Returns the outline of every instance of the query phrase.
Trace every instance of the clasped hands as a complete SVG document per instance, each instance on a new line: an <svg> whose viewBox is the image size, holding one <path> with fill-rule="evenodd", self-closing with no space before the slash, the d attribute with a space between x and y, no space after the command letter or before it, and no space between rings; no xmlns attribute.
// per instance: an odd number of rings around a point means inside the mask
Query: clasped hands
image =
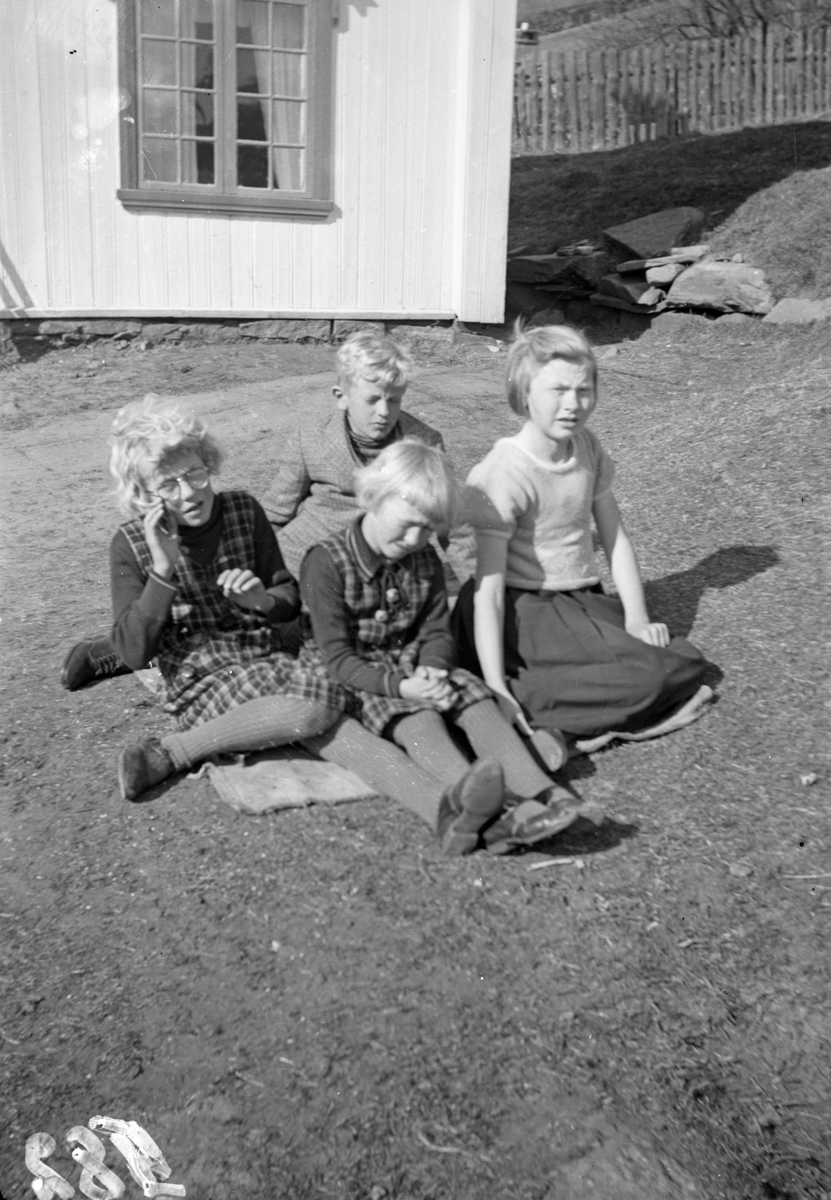
<svg viewBox="0 0 831 1200"><path fill-rule="evenodd" d="M448 677L449 673L447 670L419 664L415 669L413 674L399 683L400 698L428 703L439 711L446 711L455 705L457 695L456 687Z"/></svg>

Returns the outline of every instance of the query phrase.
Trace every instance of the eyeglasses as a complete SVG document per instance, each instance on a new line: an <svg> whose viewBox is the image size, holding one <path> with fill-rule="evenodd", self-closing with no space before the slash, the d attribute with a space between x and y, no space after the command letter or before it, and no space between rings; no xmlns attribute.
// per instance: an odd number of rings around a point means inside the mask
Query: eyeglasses
<svg viewBox="0 0 831 1200"><path fill-rule="evenodd" d="M191 469L180 476L171 477L163 480L156 488L156 494L167 500L180 499L182 482L186 482L191 489L200 490L206 487L211 473L205 466Z"/></svg>

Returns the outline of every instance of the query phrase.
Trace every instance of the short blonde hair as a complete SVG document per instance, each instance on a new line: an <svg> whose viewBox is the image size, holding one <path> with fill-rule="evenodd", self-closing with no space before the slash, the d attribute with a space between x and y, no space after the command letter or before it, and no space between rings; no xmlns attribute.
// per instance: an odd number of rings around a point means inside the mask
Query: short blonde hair
<svg viewBox="0 0 831 1200"><path fill-rule="evenodd" d="M523 327L521 321L516 322L514 339L509 347L507 359L507 394L509 403L514 412L524 416L526 409L526 399L532 378L552 359L561 359L585 367L589 374L596 398L598 375L597 363L592 347L582 332L569 325L550 325L535 327Z"/></svg>
<svg viewBox="0 0 831 1200"><path fill-rule="evenodd" d="M406 438L389 444L371 463L355 472L355 487L358 506L364 511L371 512L390 496L398 496L414 507L440 532L448 531L456 522L459 508L459 489L452 466L442 451L415 438Z"/></svg>
<svg viewBox="0 0 831 1200"><path fill-rule="evenodd" d="M156 394L150 393L141 401L132 403L119 410L113 423L109 469L116 483L115 492L119 506L126 516L140 515L144 511L143 498L150 475L183 453L195 451L211 474L219 473L222 462L222 452L199 418L192 412L185 412L176 404L164 401Z"/></svg>
<svg viewBox="0 0 831 1200"><path fill-rule="evenodd" d="M412 368L412 359L406 351L380 330L370 327L353 332L339 348L336 358L337 383L340 387L349 386L360 376L379 383L386 388L405 389L410 379Z"/></svg>

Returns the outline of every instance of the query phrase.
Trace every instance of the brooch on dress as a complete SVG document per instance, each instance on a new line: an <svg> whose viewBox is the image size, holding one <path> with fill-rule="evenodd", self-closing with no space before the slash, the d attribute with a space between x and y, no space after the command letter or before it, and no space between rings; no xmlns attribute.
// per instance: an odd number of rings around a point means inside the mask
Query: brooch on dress
<svg viewBox="0 0 831 1200"><path fill-rule="evenodd" d="M398 589L394 587L389 587L383 596L388 607L380 608L374 613L374 619L380 623L386 623L389 619L391 614L389 610L394 610L401 598Z"/></svg>

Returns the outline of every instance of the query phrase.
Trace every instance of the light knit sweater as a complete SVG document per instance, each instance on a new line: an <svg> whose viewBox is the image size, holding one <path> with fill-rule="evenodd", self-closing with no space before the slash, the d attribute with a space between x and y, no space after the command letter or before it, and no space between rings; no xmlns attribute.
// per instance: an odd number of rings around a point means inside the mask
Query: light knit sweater
<svg viewBox="0 0 831 1200"><path fill-rule="evenodd" d="M594 585L600 580L592 544L591 525L593 501L611 486L615 467L593 433L582 427L571 439L571 458L554 463L539 458L520 446L516 437L500 439L486 457L470 471L465 492L465 514L479 536L502 538L508 540L506 586L528 590L571 590Z"/></svg>

